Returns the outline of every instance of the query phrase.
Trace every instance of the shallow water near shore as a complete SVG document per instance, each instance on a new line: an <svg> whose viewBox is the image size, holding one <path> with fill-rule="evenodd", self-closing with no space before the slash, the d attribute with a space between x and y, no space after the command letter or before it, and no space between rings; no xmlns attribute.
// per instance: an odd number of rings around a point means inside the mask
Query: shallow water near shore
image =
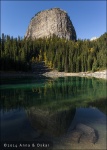
<svg viewBox="0 0 107 150"><path fill-rule="evenodd" d="M79 77L61 77L63 78L51 79L47 78L47 79L40 78L39 80L34 78L22 78L6 79L2 80L2 85L0 86L1 92L1 141L27 141L42 140L42 141L46 140L50 140L53 144L53 148L56 149L106 149L106 138L107 133L106 128L107 123L106 121L107 117L106 110L107 99L106 90L106 81L98 79L92 78L91 79ZM83 143L72 143L68 136L77 123L82 123L91 127L95 129L98 133L98 140L95 144L89 143Z"/></svg>

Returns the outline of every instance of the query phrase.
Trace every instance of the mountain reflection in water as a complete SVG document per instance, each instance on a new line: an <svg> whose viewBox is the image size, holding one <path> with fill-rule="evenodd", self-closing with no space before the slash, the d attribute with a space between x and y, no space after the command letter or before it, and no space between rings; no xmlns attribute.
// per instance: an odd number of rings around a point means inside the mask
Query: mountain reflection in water
<svg viewBox="0 0 107 150"><path fill-rule="evenodd" d="M38 130L39 133L43 135L49 135L53 137L54 136L60 136L66 133L75 115L76 109L72 109L60 111L55 111L57 112L51 113L51 112L47 110L45 111L46 110L37 109L33 107L27 110L27 115L31 123L31 124L34 128L34 129Z"/></svg>
<svg viewBox="0 0 107 150"><path fill-rule="evenodd" d="M1 139L4 140L32 140L41 139L45 137L61 138L70 132L70 128L72 130L76 123L85 123L92 126L92 127L97 128L95 124L99 125L101 121L106 127L105 119L106 117L106 104L107 100L106 89L106 81L93 78L68 77L63 78L42 80L37 80L33 78L28 79L14 79L14 84L10 84L12 79L6 81L7 83L0 85L1 93L1 132L2 130Z"/></svg>

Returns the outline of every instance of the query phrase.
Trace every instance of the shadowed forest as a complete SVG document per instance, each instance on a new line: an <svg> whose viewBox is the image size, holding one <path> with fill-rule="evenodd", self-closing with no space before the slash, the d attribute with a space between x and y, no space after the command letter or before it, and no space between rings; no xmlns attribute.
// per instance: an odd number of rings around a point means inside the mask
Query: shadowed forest
<svg viewBox="0 0 107 150"><path fill-rule="evenodd" d="M37 63L43 61L45 62L45 65L51 69L55 69L59 71L72 72L97 71L106 68L107 64L106 58L107 56L106 45L107 47L107 33L105 33L96 40L91 41L89 40L84 40L78 39L77 41L73 41L59 38L54 35L54 36L49 38L30 40L32 39L23 39L19 37L18 38L14 38L7 35L2 34L1 41L0 50L1 48L1 58L0 56L1 71L31 71L32 66L31 68L32 63Z"/></svg>

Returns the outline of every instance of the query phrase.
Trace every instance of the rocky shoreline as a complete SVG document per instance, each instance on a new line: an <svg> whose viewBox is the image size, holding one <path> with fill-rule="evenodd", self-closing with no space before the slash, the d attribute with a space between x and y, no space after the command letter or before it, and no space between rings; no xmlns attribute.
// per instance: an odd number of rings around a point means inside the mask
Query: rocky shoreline
<svg viewBox="0 0 107 150"><path fill-rule="evenodd" d="M94 72L86 72L72 73L59 72L55 70L51 70L53 71L48 71L44 73L39 74L34 72L0 72L0 76L1 78L8 77L12 77L10 78L15 77L41 77L41 76L54 78L61 77L73 76L88 77L92 77L99 78L107 80L107 70L100 71Z"/></svg>
<svg viewBox="0 0 107 150"><path fill-rule="evenodd" d="M93 77L98 78L107 79L107 70L102 70L104 71L90 72L86 72L72 73L67 73L63 72L53 71L47 72L43 74L44 76L54 78L59 77L72 76L88 77Z"/></svg>

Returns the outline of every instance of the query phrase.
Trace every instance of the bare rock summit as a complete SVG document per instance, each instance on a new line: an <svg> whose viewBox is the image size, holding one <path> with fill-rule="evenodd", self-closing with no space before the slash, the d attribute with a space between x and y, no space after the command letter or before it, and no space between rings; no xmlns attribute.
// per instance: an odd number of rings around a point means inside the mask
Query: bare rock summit
<svg viewBox="0 0 107 150"><path fill-rule="evenodd" d="M25 38L37 39L40 38L49 37L53 35L55 35L61 38L65 38L69 40L74 40L75 42L76 38L76 32L72 23L70 19L70 18L67 13L59 8L53 8L51 9L42 11L37 13L31 20L26 33L25 36Z"/></svg>

